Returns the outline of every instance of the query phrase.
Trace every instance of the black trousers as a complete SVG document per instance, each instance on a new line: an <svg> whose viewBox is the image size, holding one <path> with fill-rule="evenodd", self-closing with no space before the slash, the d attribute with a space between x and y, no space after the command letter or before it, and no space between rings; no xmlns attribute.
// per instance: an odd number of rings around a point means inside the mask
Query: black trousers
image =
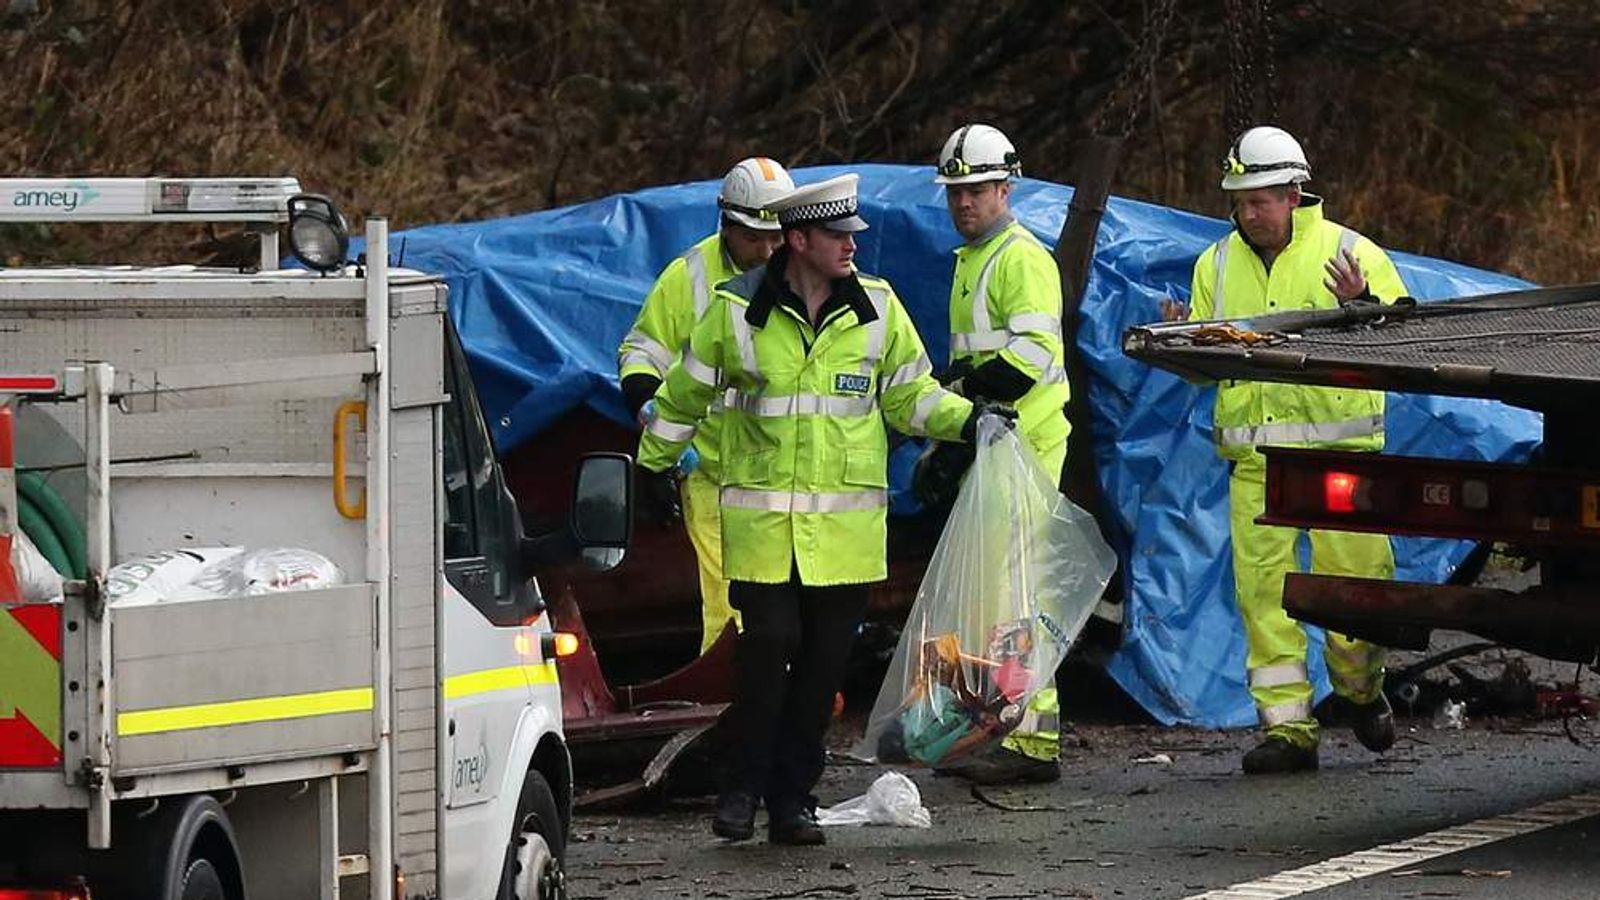
<svg viewBox="0 0 1600 900"><path fill-rule="evenodd" d="M816 805L811 791L823 773L825 758L824 739L853 640L868 605L868 584L821 587L803 586L796 572L786 584L764 584L736 581L730 583L730 603L742 615L743 629L736 646L736 685L733 702L726 714L724 791L744 790L765 799L769 811L783 812Z"/></svg>

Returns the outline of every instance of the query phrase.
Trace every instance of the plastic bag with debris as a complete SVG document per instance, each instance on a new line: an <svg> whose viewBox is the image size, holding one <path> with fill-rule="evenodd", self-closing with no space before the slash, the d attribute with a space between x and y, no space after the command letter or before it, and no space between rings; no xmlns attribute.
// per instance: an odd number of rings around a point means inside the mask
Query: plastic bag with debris
<svg viewBox="0 0 1600 900"><path fill-rule="evenodd" d="M979 421L976 454L927 569L861 741L851 752L862 759L930 766L945 764L998 741L1017 727L1035 694L1053 686L1055 670L1089 617L1116 565L1115 554L1105 543L1092 516L1070 503L1019 436L996 416Z"/></svg>
<svg viewBox="0 0 1600 900"><path fill-rule="evenodd" d="M817 811L817 824L825 826L885 825L927 828L931 827L931 815L921 802L920 793L915 783L902 773L890 771L879 776L865 794Z"/></svg>
<svg viewBox="0 0 1600 900"><path fill-rule="evenodd" d="M196 575L190 589L204 594L234 597L253 596L276 592L311 590L335 586L344 583L344 575L336 564L321 554L305 548L279 547L247 551L208 568Z"/></svg>

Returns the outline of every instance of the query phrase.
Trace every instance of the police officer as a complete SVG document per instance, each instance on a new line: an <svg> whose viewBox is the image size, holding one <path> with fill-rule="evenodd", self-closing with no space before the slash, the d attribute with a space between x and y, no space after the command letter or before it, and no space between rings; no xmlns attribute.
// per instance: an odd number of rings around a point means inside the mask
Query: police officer
<svg viewBox="0 0 1600 900"><path fill-rule="evenodd" d="M740 161L723 178L717 202L721 217L719 230L693 245L665 268L648 294L636 322L618 349L622 392L637 418L687 344L691 329L710 306L714 285L766 262L782 237L771 202L793 190L792 178L779 163L761 156ZM722 572L720 515L717 498L722 461L720 454L720 403L713 403L680 467L689 471L681 483L682 514L698 563L702 605L702 654L711 648L731 620L737 625L739 619L728 603L728 584Z"/></svg>
<svg viewBox="0 0 1600 900"><path fill-rule="evenodd" d="M849 174L804 186L775 203L785 242L767 263L718 286L713 306L691 334L690 345L655 396L655 411L640 442L639 459L646 498L665 496L656 485L697 433L697 423L725 384L734 389L724 416L722 491L724 563L732 602L745 623L736 651L737 687L727 718L727 765L712 832L731 841L751 838L758 799L767 803L769 841L780 844L822 844L811 791L824 769L824 734L850 645L868 602L868 585L886 579L887 423L904 432L949 440L972 439L982 407L941 388L909 316L886 281L854 270L855 234L868 226L857 214L857 175Z"/></svg>
<svg viewBox="0 0 1600 900"><path fill-rule="evenodd" d="M1059 270L1051 253L1010 213L1009 196L1022 165L1013 144L997 127L972 123L953 131L941 149L935 182L944 186L951 221L965 242L957 251L949 305L952 363L943 379L956 394L1014 405L1018 413L1018 431L1056 483L1060 482L1070 426L1063 411L1069 397L1061 332L1062 293ZM998 746L940 771L988 784L1053 781L1060 777L1059 700L1053 686L1036 694L1022 723ZM936 507L949 502L971 457L966 447L935 447L918 472L919 495Z"/></svg>
<svg viewBox="0 0 1600 900"><path fill-rule="evenodd" d="M1246 774L1305 771L1317 768L1319 728L1312 711L1305 631L1281 608L1285 574L1298 570L1297 548L1301 530L1255 524L1265 504L1265 462L1257 447L1267 445L1380 451L1384 443L1384 393L1341 388L1230 381L1218 386L1214 417L1218 453L1230 463L1230 517L1237 601L1248 639L1247 680L1266 738L1242 758ZM1200 254L1193 272L1190 309L1170 300L1162 305L1165 319L1237 319L1297 309L1330 308L1355 302L1394 302L1406 289L1386 252L1360 234L1325 218L1322 198L1301 190L1312 174L1301 144L1281 128L1262 126L1248 129L1230 146L1220 187L1229 194L1235 229ZM1380 647L1329 632L1324 652L1335 694L1347 703L1355 736L1373 752L1383 752L1396 740L1392 714L1382 689L1383 653ZM1312 571L1370 578L1392 578L1395 561L1386 535L1310 530Z"/></svg>

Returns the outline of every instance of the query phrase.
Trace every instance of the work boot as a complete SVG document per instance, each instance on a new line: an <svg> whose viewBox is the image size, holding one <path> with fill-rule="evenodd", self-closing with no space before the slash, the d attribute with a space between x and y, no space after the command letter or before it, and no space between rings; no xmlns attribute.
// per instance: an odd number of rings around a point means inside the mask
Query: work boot
<svg viewBox="0 0 1600 900"><path fill-rule="evenodd" d="M1244 755L1242 762L1243 772L1248 775L1265 774L1284 774L1318 769L1318 753L1316 747L1301 747L1280 736L1270 734L1266 739Z"/></svg>
<svg viewBox="0 0 1600 900"><path fill-rule="evenodd" d="M1376 753L1381 753L1392 747L1396 739L1396 730L1391 706L1386 696L1380 691L1375 699L1365 704L1349 704L1351 728L1355 736L1365 748Z"/></svg>
<svg viewBox="0 0 1600 900"><path fill-rule="evenodd" d="M960 777L974 784L989 786L1055 782L1062 777L1058 760L1040 760L995 744L988 748L976 752L949 765L935 768L935 775Z"/></svg>
<svg viewBox="0 0 1600 900"><path fill-rule="evenodd" d="M806 806L792 807L769 808L768 829L768 839L771 844L799 846L812 846L826 844L826 837L812 810Z"/></svg>
<svg viewBox="0 0 1600 900"><path fill-rule="evenodd" d="M730 841L744 841L753 837L756 802L752 794L744 791L731 791L719 795L712 826L713 834Z"/></svg>

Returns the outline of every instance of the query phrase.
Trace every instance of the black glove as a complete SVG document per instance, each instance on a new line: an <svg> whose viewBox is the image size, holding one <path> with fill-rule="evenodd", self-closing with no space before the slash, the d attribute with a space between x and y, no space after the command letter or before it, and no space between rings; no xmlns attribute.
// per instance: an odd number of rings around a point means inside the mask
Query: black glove
<svg viewBox="0 0 1600 900"><path fill-rule="evenodd" d="M639 501L637 512L643 520L665 526L670 526L682 521L681 503L678 483L672 472L655 472L642 466L636 466L636 479Z"/></svg>
<svg viewBox="0 0 1600 900"><path fill-rule="evenodd" d="M929 510L945 510L952 506L958 494L962 478L974 461L976 451L973 443L961 443L934 441L919 458L914 468L912 480L913 495Z"/></svg>
<svg viewBox="0 0 1600 900"><path fill-rule="evenodd" d="M965 396L961 381L975 370L969 358L963 358L953 362L947 369L935 376L941 386L958 394Z"/></svg>
<svg viewBox="0 0 1600 900"><path fill-rule="evenodd" d="M977 425L980 418L987 415L997 416L1003 420L1008 427L1014 428L1018 415L1014 408L993 401L979 400L973 404L973 408L961 431L961 439L970 445L976 441L977 433Z"/></svg>

